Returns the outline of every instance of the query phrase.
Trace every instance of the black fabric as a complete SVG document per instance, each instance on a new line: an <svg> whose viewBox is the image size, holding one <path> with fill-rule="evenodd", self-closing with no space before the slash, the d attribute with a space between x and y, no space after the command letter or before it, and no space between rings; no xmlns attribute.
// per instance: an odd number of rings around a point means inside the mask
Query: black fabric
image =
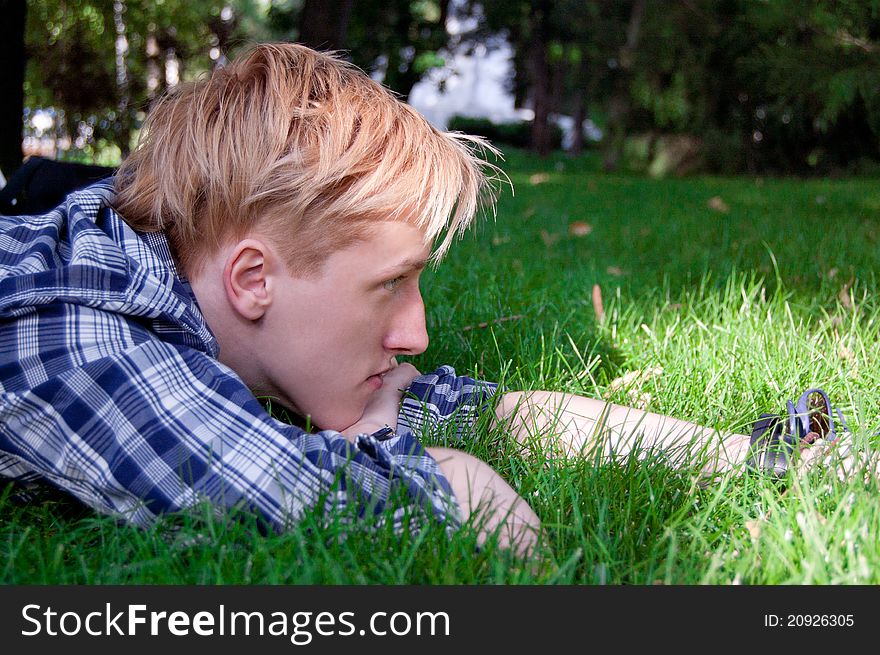
<svg viewBox="0 0 880 655"><path fill-rule="evenodd" d="M32 156L9 178L5 187L0 190L0 215L24 215L44 213L52 209L63 201L66 195L95 181L111 176L116 172L116 168L68 162L60 162L42 157Z"/></svg>
<svg viewBox="0 0 880 655"><path fill-rule="evenodd" d="M771 414L761 414L752 429L750 440L750 454L746 465L753 470L765 473L773 477L780 478L785 475L794 447L794 437L785 433L785 422L780 416Z"/></svg>

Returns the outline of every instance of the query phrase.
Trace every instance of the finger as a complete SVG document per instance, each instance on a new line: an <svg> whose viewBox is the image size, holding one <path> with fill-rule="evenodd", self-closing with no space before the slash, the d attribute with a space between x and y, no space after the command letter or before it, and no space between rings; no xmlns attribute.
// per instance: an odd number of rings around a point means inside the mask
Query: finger
<svg viewBox="0 0 880 655"><path fill-rule="evenodd" d="M413 379L420 375L419 371L415 367L408 363L402 363L396 368L388 372L384 378L385 381L396 385L399 387L405 387L409 385Z"/></svg>

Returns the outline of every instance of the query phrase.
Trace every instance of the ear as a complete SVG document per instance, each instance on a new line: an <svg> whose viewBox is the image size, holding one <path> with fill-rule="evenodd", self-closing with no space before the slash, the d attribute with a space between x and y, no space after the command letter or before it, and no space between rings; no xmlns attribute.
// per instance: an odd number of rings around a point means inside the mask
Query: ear
<svg viewBox="0 0 880 655"><path fill-rule="evenodd" d="M271 304L272 298L269 276L271 253L263 243L256 239L249 238L241 241L233 248L224 268L224 284L227 300L241 317L251 321L260 320Z"/></svg>

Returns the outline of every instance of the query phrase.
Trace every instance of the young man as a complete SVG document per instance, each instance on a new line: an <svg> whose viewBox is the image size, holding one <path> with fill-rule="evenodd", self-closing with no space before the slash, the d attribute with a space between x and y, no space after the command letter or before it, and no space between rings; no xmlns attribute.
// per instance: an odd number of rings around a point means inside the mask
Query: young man
<svg viewBox="0 0 880 655"><path fill-rule="evenodd" d="M205 499L219 508L246 507L280 530L316 505L330 511L355 502L362 510L380 512L402 492L409 500L392 512L396 523L414 506L454 526L474 515L506 545L525 553L535 544L541 523L528 505L489 465L458 449L423 447L417 438L425 430L453 427L464 445L477 417L494 406L498 424L527 446L537 435L568 456L606 447L608 456L625 456L636 437L644 447L686 445L703 449L709 471L719 471L745 460L749 437L719 434L686 422L584 398L549 392L509 393L495 399L496 385L458 376L447 366L425 376L396 358L421 353L429 346L418 276L471 223L482 197L491 199L492 168L474 154L479 140L441 132L358 70L333 57L291 44L262 44L207 79L181 87L151 110L142 141L114 179L73 194L58 208L42 216L0 218L0 475L16 480L49 482L96 509L141 525ZM266 396L303 418L303 425L289 425L269 416L255 396Z"/></svg>

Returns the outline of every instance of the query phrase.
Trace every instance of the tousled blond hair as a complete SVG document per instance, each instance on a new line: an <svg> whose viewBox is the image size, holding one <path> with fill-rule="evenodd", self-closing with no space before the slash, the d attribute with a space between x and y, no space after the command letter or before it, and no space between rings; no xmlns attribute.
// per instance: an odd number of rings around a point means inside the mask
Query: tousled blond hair
<svg viewBox="0 0 880 655"><path fill-rule="evenodd" d="M116 209L137 230L166 232L182 270L192 276L220 246L254 232L266 235L283 248L289 271L303 276L316 272L328 255L365 237L376 220L404 220L425 229L428 242L440 240L432 258L442 258L454 237L462 233L484 203L493 208L500 171L481 156L490 146L479 138L436 130L419 114L357 68L334 56L291 43L259 44L243 56L205 79L183 85L156 103L147 119L138 146L118 171Z"/></svg>

